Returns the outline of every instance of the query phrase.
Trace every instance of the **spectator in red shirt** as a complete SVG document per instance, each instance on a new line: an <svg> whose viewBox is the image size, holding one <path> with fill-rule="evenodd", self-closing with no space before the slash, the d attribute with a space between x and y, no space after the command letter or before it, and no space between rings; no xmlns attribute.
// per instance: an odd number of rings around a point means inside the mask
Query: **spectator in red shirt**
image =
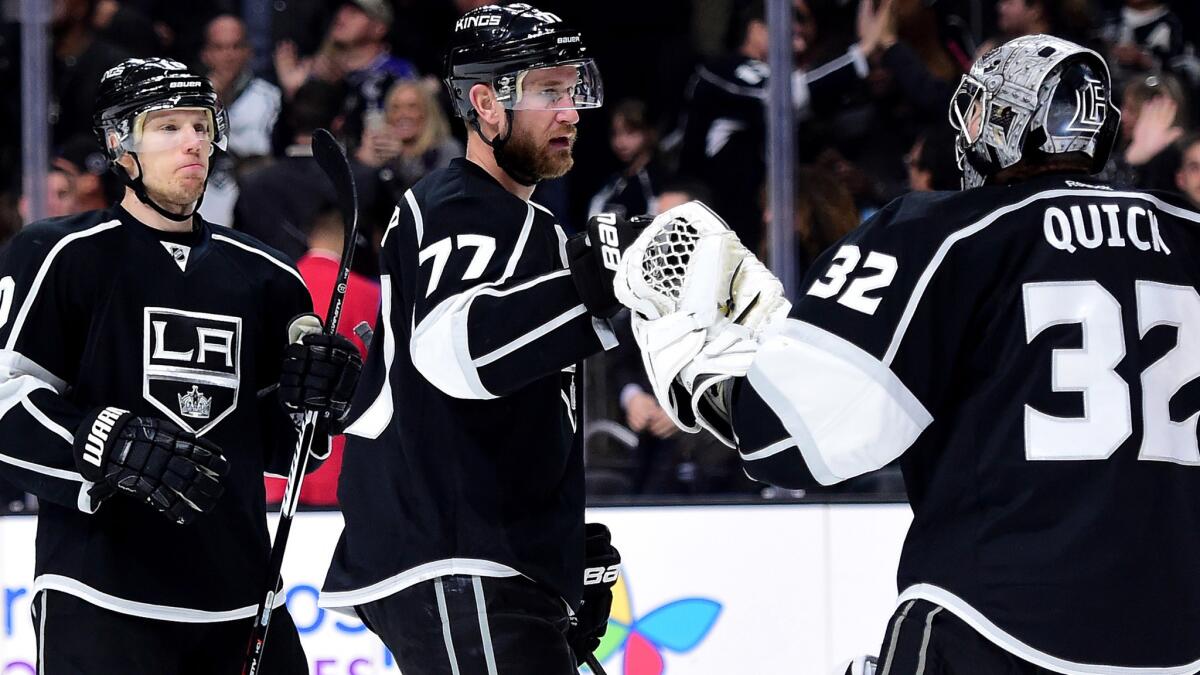
<svg viewBox="0 0 1200 675"><path fill-rule="evenodd" d="M318 212L309 236L309 250L296 264L312 296L314 311L321 317L325 317L336 280L344 241L344 224L336 206L331 204ZM351 271L337 332L354 342L365 361L371 333L378 315L380 300L380 288L378 282ZM331 454L320 468L306 476L301 490L300 503L311 506L337 506L337 483L342 463L343 435L333 438ZM282 501L286 481L276 478L266 478L267 503L278 503Z"/></svg>

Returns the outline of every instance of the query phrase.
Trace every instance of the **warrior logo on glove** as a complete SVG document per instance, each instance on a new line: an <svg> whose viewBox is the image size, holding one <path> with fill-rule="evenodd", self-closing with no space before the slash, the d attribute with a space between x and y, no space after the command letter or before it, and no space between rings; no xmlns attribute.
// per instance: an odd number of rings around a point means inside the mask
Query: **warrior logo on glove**
<svg viewBox="0 0 1200 675"><path fill-rule="evenodd" d="M180 428L171 422L149 417L135 417L125 410L110 406L93 412L77 430L74 442L75 462L82 476L94 484L87 492L93 504L98 504L116 494L122 493L147 504L176 524L186 524L214 508L224 491L221 481L228 474L229 466L220 449L214 444Z"/></svg>

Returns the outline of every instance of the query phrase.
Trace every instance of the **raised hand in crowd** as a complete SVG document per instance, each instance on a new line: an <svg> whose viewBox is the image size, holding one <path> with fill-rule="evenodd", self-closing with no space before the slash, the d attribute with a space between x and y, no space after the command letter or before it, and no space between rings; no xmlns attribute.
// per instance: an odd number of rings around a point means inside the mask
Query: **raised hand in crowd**
<svg viewBox="0 0 1200 675"><path fill-rule="evenodd" d="M639 392L630 397L626 405L626 423L634 431L639 433L647 431L658 438L668 438L677 434L679 430L660 406L654 396L645 392Z"/></svg>
<svg viewBox="0 0 1200 675"><path fill-rule="evenodd" d="M1131 141L1125 152L1125 159L1130 165L1139 166L1148 162L1180 138L1185 131L1175 123L1179 105L1169 96L1160 95L1146 102L1141 109L1133 131Z"/></svg>
<svg viewBox="0 0 1200 675"><path fill-rule="evenodd" d="M869 55L878 49L884 50L896 43L897 39L895 11L893 5L895 0L880 0L876 7L876 0L860 0L857 14L856 25L860 48L865 55Z"/></svg>

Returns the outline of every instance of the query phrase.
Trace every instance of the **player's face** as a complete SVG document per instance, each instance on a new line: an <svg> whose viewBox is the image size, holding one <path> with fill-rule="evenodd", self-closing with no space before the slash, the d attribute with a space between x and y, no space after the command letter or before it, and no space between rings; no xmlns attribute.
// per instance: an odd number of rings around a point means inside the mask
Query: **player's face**
<svg viewBox="0 0 1200 675"><path fill-rule="evenodd" d="M173 109L148 113L136 149L143 173L143 181L149 195L168 209L173 205L179 207L182 212L199 199L205 188L212 142L212 123L208 112L202 109Z"/></svg>
<svg viewBox="0 0 1200 675"><path fill-rule="evenodd" d="M505 150L528 171L544 179L562 177L573 165L572 152L577 133L578 111L573 109L543 110L525 108L517 111L513 118L514 128ZM576 79L577 68L569 67L549 68L530 72L523 87L528 91L559 91L571 85Z"/></svg>
<svg viewBox="0 0 1200 675"><path fill-rule="evenodd" d="M1186 151L1176 178L1178 187L1188 198L1196 208L1200 208L1200 143L1193 143Z"/></svg>

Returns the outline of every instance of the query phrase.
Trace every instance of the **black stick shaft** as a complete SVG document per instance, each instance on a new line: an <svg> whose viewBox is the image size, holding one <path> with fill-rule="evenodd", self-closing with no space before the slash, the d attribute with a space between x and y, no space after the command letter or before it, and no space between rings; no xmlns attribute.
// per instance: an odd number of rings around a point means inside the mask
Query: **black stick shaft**
<svg viewBox="0 0 1200 675"><path fill-rule="evenodd" d="M271 551L265 583L265 594L256 611L255 622L242 671L242 675L258 675L262 662L272 614L280 585L282 565L320 415L309 410L305 415L303 428L291 463L280 513L280 517ZM326 335L335 334L341 315L357 236L358 222L357 196L352 171L344 152L328 130L318 129L313 136L314 157L333 184L347 227L336 283L333 288L323 330Z"/></svg>
<svg viewBox="0 0 1200 675"><path fill-rule="evenodd" d="M594 654L589 653L585 655L585 662L595 675L608 675L604 669L594 655Z"/></svg>

